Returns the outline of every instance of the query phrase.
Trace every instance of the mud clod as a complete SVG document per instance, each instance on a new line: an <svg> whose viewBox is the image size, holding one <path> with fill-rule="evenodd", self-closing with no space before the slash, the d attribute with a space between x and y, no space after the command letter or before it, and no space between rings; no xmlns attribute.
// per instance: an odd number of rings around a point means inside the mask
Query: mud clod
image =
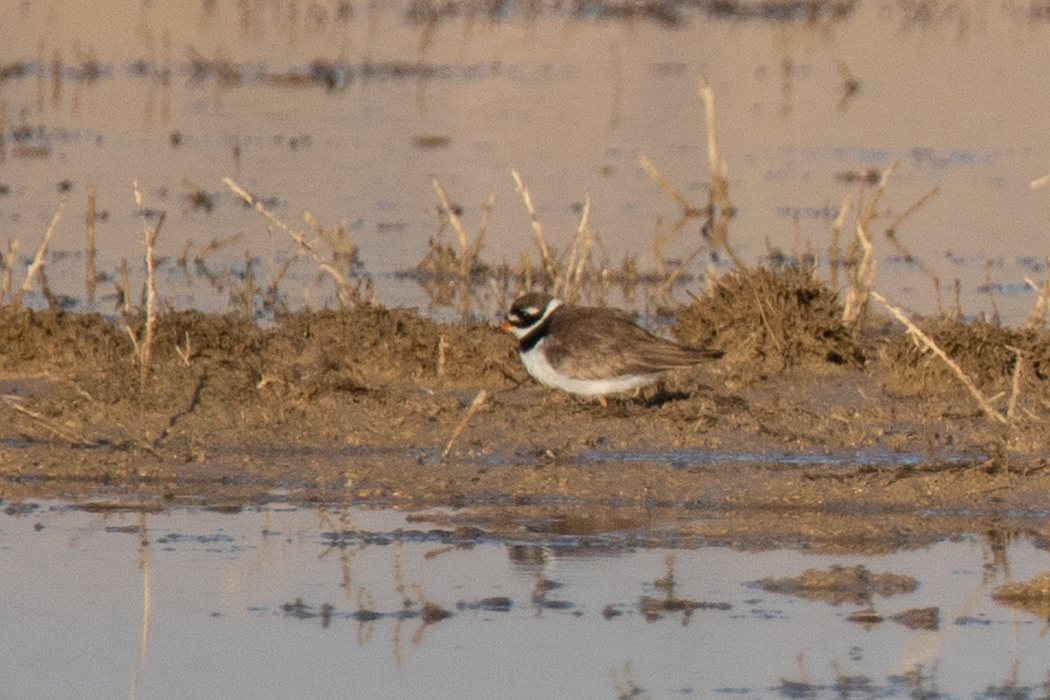
<svg viewBox="0 0 1050 700"><path fill-rule="evenodd" d="M773 578L769 577L755 581L756 585L769 592L781 593L811 600L822 601L837 605L845 603L869 606L874 596L888 597L897 594L914 592L919 582L912 576L889 573L874 574L861 565L853 567L834 566L827 570L810 569L795 577Z"/></svg>
<svg viewBox="0 0 1050 700"><path fill-rule="evenodd" d="M1032 612L1041 618L1050 620L1050 571L1025 582L1006 583L997 587L993 592L993 599L1000 603Z"/></svg>

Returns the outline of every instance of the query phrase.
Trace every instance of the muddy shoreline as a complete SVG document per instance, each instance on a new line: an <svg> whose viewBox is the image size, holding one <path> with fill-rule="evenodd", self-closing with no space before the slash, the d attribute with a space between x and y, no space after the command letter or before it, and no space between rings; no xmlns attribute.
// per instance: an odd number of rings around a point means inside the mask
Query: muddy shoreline
<svg viewBox="0 0 1050 700"><path fill-rule="evenodd" d="M152 507L184 503L233 508L269 500L421 508L443 506L460 509L459 520L507 534L548 531L572 520L577 530L638 528L701 537L896 541L904 531L924 539L1009 521L1022 528L1036 527L1046 514L1050 479L1047 426L1034 413L1044 402L1038 378L1029 373L1013 420L999 423L982 412L959 383L948 381L935 364L904 366L890 336L864 348L865 363L802 362L775 372L733 359L673 374L638 397L619 398L606 407L539 387L520 368L512 339L486 323L438 324L408 310L364 308L291 314L268 331L234 317L185 312L158 318L155 351L146 372L140 372L128 334L100 316L7 310L0 325L4 350L0 373L0 498L7 500L60 497ZM982 387L1011 377L987 377Z"/></svg>

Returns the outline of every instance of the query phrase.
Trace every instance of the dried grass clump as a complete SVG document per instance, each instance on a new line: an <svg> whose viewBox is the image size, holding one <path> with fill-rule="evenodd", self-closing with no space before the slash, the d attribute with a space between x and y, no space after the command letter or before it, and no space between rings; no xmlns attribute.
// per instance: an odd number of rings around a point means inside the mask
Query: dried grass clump
<svg viewBox="0 0 1050 700"><path fill-rule="evenodd" d="M1010 392L1020 351L1026 364L1025 375L1030 369L1032 375L1039 380L1050 379L1050 332L1044 329L1030 328L1015 329L1003 327L982 317L968 323L954 318L939 317L918 322L919 326L960 368L977 386L987 393ZM952 369L926 352L907 335L898 335L887 341L885 354L893 376L900 388L912 388L919 390L929 387L943 387L945 382L954 381ZM1027 391L1032 391L1036 386L1026 386Z"/></svg>
<svg viewBox="0 0 1050 700"><path fill-rule="evenodd" d="M719 347L725 349L731 363L739 367L749 367L759 372L779 371L794 366L830 362L838 364L861 362L863 358L842 320L843 308L836 294L812 274L811 268L795 264L778 269L767 268L737 269L724 276L691 304L678 312L673 333L678 340L689 345Z"/></svg>

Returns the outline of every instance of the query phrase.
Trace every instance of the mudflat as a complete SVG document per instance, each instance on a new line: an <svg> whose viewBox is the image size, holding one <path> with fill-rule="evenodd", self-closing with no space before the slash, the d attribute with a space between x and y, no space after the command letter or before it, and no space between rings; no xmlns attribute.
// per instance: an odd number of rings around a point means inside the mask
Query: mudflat
<svg viewBox="0 0 1050 700"><path fill-rule="evenodd" d="M516 358L514 340L490 323L438 323L410 310L362 306L280 315L270 329L233 315L170 311L155 318L152 354L144 366L131 338L141 334L144 318L116 322L98 315L6 308L0 321L0 497L6 499L95 496L158 504L185 501L231 507L279 497L301 502L345 502L412 508L471 506L469 521L506 532L522 529L521 519L560 513L576 532L664 524L676 535L787 537L823 532L832 540L870 537L887 543L913 536L937 536L973 527L973 519L1004 521L1045 516L1050 485L1046 445L1045 330L939 318L923 322L929 337L953 357L973 387L899 325L873 315L862 331L848 335L829 321L840 309L822 296L784 295L769 280L805 286L806 276L752 274L765 295L741 294L732 298L766 300L748 319L740 307L705 296L679 310L672 332L680 341L721 345L726 359L672 375L636 396L618 397L608 407L537 386Z"/></svg>

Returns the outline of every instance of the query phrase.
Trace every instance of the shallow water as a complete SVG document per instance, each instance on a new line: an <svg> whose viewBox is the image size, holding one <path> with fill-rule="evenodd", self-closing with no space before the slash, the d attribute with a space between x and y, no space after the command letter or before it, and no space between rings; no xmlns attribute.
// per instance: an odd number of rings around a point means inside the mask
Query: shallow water
<svg viewBox="0 0 1050 700"><path fill-rule="evenodd" d="M501 541L389 511L294 508L276 503L227 513L186 506L157 512L90 512L64 502L7 503L0 518L0 583L9 602L0 609L0 647L5 648L4 696L19 699L65 697L284 697L457 698L778 697L1046 697L1050 684L1045 620L993 603L990 590L1007 579L1026 580L1050 568L1044 541L992 531L882 556L804 553L797 550L741 551L726 547L647 549L636 544L638 532ZM912 608L939 607L937 629L913 629L889 620L867 628L845 618L860 609L766 592L750 583L762 577L796 576L807 569L862 564L870 570L915 576L917 591L873 600L878 613L888 616ZM647 620L640 597L667 598L657 583L671 562L675 599L711 604L688 613L666 612ZM424 599L453 614L425 624L417 614Z"/></svg>
<svg viewBox="0 0 1050 700"><path fill-rule="evenodd" d="M1047 14L1036 5L929 2L614 4L322 2L25 2L6 6L0 29L0 186L0 245L18 239L27 264L61 197L69 200L48 261L52 290L85 308L84 215L88 189L98 191L98 308L113 308L120 258L131 260L132 290L142 283L142 226L131 190L136 179L145 193L144 209L168 213L159 241L163 297L178 308L225 308L244 284L245 252L251 256L256 284L273 280L294 248L287 236L241 204L221 181L230 175L266 201L290 225L303 228L301 213L309 210L328 228L343 220L385 305L418 304L439 315L447 302L394 274L422 261L430 238L454 242L439 224L431 181L437 177L463 210L468 232L476 232L487 195L497 195L482 258L516 264L521 253L534 251L529 220L509 172L516 167L530 188L550 242L564 247L574 234L585 195L592 197L590 225L601 242L595 254L616 269L627 252L651 270L654 232L667 229L680 211L643 173L637 159L645 154L686 197L702 205L708 173L698 78L705 75L716 93L720 150L729 167L732 200L739 211L730 235L742 259L752 264L771 254L816 255L827 280L831 222L845 196L868 203L856 179L900 161L874 228L880 292L924 312L955 306L955 279L964 313L997 312L1010 324L1024 321L1035 300L1023 277L1040 284L1046 274L1048 191L1028 189L1050 161L1043 116L1047 113ZM316 264L306 257L281 282L291 305L331 303L331 288L316 281ZM685 258L703 244L696 219L664 251L671 258ZM211 240L241 237L205 257L212 280L193 271L192 261ZM940 192L897 224L893 223L935 187ZM702 276L710 258L706 249L688 269ZM644 306L648 300L630 294L612 303ZM882 235L894 224L902 250ZM187 249L191 274L175 266Z"/></svg>

